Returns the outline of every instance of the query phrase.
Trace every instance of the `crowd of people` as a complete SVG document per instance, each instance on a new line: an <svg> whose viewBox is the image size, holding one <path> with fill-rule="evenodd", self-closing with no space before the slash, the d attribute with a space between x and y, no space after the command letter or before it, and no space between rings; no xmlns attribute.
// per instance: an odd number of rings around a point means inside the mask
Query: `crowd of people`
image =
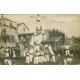
<svg viewBox="0 0 80 80"><path fill-rule="evenodd" d="M27 46L23 49L21 49L19 44L15 44L17 45L14 47L5 47L1 46L0 51L0 63L3 65L11 65L15 65L15 63L13 64L12 61L14 59L18 59L16 60L21 59L25 58L24 59L24 63L27 64L67 64L67 61L71 62L72 60L73 59L69 57L69 59L65 57L64 59L64 55L69 56L70 56L70 53L68 47L64 50L66 50L66 53L63 52L63 54L59 51L55 49L52 48L50 44L36 44L33 46L31 45Z"/></svg>

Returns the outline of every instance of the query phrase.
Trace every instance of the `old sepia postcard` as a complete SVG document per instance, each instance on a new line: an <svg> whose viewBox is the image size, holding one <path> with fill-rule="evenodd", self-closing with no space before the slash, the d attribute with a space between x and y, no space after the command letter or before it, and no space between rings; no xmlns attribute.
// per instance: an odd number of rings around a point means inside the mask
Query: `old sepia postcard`
<svg viewBox="0 0 80 80"><path fill-rule="evenodd" d="M0 14L0 65L76 65L80 64L80 15L78 14Z"/></svg>

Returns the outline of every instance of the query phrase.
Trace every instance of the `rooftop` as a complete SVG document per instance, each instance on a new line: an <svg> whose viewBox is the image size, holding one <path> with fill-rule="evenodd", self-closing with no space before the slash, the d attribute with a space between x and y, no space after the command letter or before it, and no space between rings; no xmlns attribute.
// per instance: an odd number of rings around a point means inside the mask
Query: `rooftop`
<svg viewBox="0 0 80 80"><path fill-rule="evenodd" d="M57 42L60 38L61 40L62 35L61 37L51 37L46 40L46 42Z"/></svg>

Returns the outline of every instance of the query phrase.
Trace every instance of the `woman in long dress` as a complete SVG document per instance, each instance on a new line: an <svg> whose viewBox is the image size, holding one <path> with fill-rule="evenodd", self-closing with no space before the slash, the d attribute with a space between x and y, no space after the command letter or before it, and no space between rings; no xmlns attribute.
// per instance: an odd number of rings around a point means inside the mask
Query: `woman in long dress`
<svg viewBox="0 0 80 80"><path fill-rule="evenodd" d="M45 45L44 46L44 52L45 62L49 62L50 58L49 60L49 49L47 44Z"/></svg>
<svg viewBox="0 0 80 80"><path fill-rule="evenodd" d="M33 61L33 57L34 51L33 46L31 46L29 52L29 62L32 63Z"/></svg>
<svg viewBox="0 0 80 80"><path fill-rule="evenodd" d="M55 55L53 51L51 46L49 44L48 48L49 46L49 52L51 55L51 62L55 63Z"/></svg>

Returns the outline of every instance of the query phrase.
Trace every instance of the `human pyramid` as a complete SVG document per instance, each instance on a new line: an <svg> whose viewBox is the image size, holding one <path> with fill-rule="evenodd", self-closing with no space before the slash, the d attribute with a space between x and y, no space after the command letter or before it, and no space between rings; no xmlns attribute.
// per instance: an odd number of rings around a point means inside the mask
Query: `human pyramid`
<svg viewBox="0 0 80 80"><path fill-rule="evenodd" d="M45 45L39 44L41 45L37 44L33 47L34 46L30 46L30 48L26 53L26 59L25 63L28 64L30 63L37 64L49 63L50 62L55 63L55 55L50 45L46 44Z"/></svg>

